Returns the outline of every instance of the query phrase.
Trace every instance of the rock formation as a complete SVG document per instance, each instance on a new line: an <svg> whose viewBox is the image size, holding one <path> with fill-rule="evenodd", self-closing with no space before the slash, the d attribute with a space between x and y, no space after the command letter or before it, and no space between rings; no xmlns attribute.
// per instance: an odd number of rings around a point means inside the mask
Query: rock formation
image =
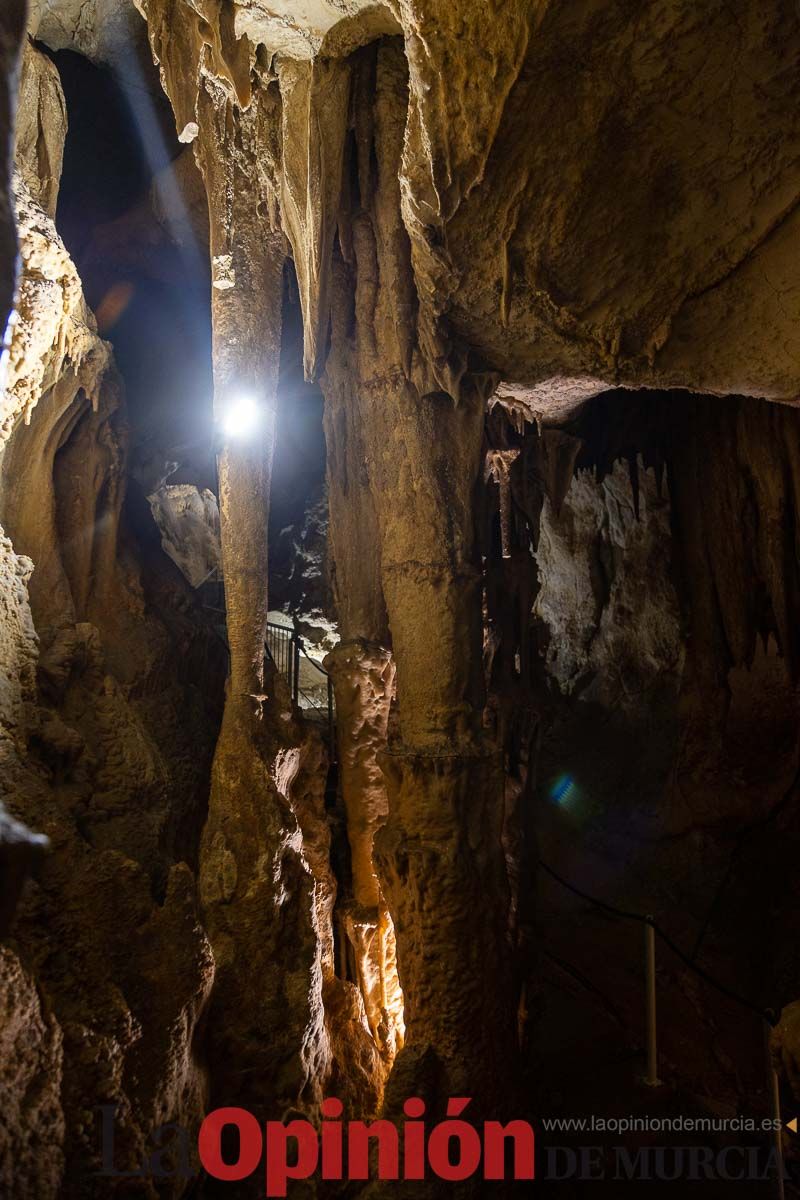
<svg viewBox="0 0 800 1200"><path fill-rule="evenodd" d="M11 770L17 762L24 705L33 693L34 645L35 636L27 604L26 585L32 565L25 557L15 554L11 542L0 532L2 552L2 590L5 613L0 643L3 664L2 699L3 718L0 751L4 772ZM7 6L0 18L0 52L4 82L0 100L0 138L3 154L0 182L0 264L2 268L2 292L0 296L0 327L4 332L0 351L0 388L5 388L8 366L12 309L17 284L17 238L12 206L10 173L12 159L22 38L24 34L25 6L21 2ZM3 892L0 901L0 920L3 932L7 931L25 877L46 845L46 839L36 835L7 813L0 802L0 862L3 872Z"/></svg>
<svg viewBox="0 0 800 1200"><path fill-rule="evenodd" d="M764 932L792 907L789 877L797 840L798 395L798 102L796 14L773 0L698 5L649 0L634 14L610 3L449 0L274 0L58 0L32 4L20 72L25 13L13 2L0 15L2 178L0 182L0 314L13 311L0 406L0 755L3 771L0 997L0 1172L22 1197L114 1195L131 1181L100 1176L95 1107L116 1108L116 1162L134 1170L152 1153L151 1130L171 1122L194 1134L208 1106L243 1105L265 1119L318 1118L323 1097L343 1098L351 1116L401 1117L404 1100L419 1096L435 1122L452 1096L471 1097L470 1121L525 1114L557 1093L547 1052L601 1015L641 1047L638 983L613 969L612 936L554 891L537 915L536 886L574 876L619 909L652 912L687 953L662 979L674 1019L663 1066L676 1095L735 1105L754 1078L752 1059L731 1060L756 1012L786 1007L772 1046L786 1086L797 1088L796 964L787 940ZM300 311L303 372L323 396L328 512L309 481L296 522L327 529L329 585L314 600L338 640L324 659L335 701L335 733L300 704L298 667L269 650L270 505L291 331ZM175 119L146 191L87 234L83 269L102 295L96 320L59 226L58 196L69 116L54 52L76 52L140 91L148 113L159 81ZM127 419L125 381L110 343L140 271L168 290L207 285L213 412L196 411L204 462L148 438L148 408ZM183 1195L188 1178L142 1173L142 1195ZM558 1020L550 971L577 990L576 1013ZM221 574L225 604L207 605L204 584ZM738 1016L718 1015L725 991L739 998Z"/></svg>
<svg viewBox="0 0 800 1200"><path fill-rule="evenodd" d="M37 831L36 843L50 848L17 913L13 940L4 948L3 999L4 1021L3 1094L7 1104L2 1143L3 1175L21 1196L56 1195L102 1165L95 1123L98 1102L115 1107L119 1162L131 1169L145 1160L151 1130L169 1118L197 1121L206 1103L205 1074L193 1051L194 1033L214 972L206 934L197 922L193 870L203 806L201 789L218 718L214 696L224 664L211 633L193 621L187 591L153 544L141 543L133 504L125 501L125 438L122 391L108 344L99 338L72 262L43 206L54 209L60 131L52 118L64 109L57 77L38 49L27 47L15 190L22 268L3 407L0 507L9 538L3 538L4 681L3 794L12 813ZM8 822L11 839L22 845L21 826ZM48 122L47 137L32 132L41 120ZM4 877L4 907L15 881Z"/></svg>

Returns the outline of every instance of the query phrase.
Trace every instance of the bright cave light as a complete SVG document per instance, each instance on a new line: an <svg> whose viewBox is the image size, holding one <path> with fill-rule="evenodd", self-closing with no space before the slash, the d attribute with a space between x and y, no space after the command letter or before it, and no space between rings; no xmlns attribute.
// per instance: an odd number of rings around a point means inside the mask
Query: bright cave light
<svg viewBox="0 0 800 1200"><path fill-rule="evenodd" d="M242 438L252 435L259 426L262 416L262 412L256 400L252 395L240 394L232 398L227 407L222 419L222 426L224 434L229 438Z"/></svg>

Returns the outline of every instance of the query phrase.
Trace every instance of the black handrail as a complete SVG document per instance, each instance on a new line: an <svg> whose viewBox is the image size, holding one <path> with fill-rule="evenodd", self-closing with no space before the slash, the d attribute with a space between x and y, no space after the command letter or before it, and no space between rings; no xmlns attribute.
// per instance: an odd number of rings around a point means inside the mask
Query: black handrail
<svg viewBox="0 0 800 1200"><path fill-rule="evenodd" d="M335 699L332 680L325 668L307 653L301 636L292 628L268 620L265 641L265 655L289 684L293 705L300 706L301 696L306 703L302 706L308 712L313 711L321 715L326 724L331 764L336 762L335 713ZM326 679L326 701L324 705L319 703L316 698L300 686L300 670L302 658ZM229 653L223 594L220 605L204 603L203 608L223 618L223 622L216 621L214 627ZM222 581L217 570L213 568L199 586L198 590L213 585L222 588Z"/></svg>
<svg viewBox="0 0 800 1200"><path fill-rule="evenodd" d="M268 621L265 648L267 654L280 674L287 680L294 704L299 706L301 697L306 701L304 708L313 710L326 716L331 755L335 755L335 701L332 680L325 668L307 653L302 638L294 629ZM326 681L326 705L322 705L307 691L300 686L301 658L311 665Z"/></svg>
<svg viewBox="0 0 800 1200"><path fill-rule="evenodd" d="M539 866L558 883L572 893L600 910L613 916L651 926L656 934L679 960L708 984L722 994L742 1007L756 1014L772 1027L777 1026L778 1018L774 1010L766 1008L739 993L717 979L687 954L665 933L652 916L620 909L584 891L560 875L544 859L538 858Z"/></svg>

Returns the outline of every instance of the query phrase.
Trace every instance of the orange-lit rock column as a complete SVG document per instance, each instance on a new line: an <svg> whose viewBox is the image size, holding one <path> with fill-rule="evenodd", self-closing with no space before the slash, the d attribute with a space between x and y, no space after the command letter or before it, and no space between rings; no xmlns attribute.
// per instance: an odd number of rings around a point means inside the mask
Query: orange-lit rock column
<svg viewBox="0 0 800 1200"><path fill-rule="evenodd" d="M328 452L329 532L334 568L334 590L342 640L324 661L334 684L340 790L345 810L352 871L352 898L340 911L356 965L357 983L362 994L369 1027L387 1069L403 1042L402 996L397 974L394 930L375 870L373 851L375 833L386 818L388 807L385 779L376 759L386 747L389 712L394 695L395 667L388 645L388 629L381 585L377 520L365 462L356 388L357 369L346 329L351 284L345 264L337 257L333 273L333 346L323 383L326 400L325 427Z"/></svg>
<svg viewBox="0 0 800 1200"><path fill-rule="evenodd" d="M350 218L342 241L352 289L339 327L335 321L332 356L352 370L352 395L344 404L359 443L347 479L350 503L355 480L366 479L377 524L377 550L364 565L379 564L379 591L385 602L397 675L398 739L379 759L388 787L387 819L375 837L376 871L396 929L399 974L405 1002L406 1044L396 1060L387 1090L387 1111L395 1116L408 1095L424 1095L438 1108L450 1094L476 1097L476 1111L498 1111L508 1095L516 1056L516 1010L508 936L509 892L502 845L503 781L500 757L483 738L481 575L475 549L473 499L480 475L486 394L481 380L463 377L455 398L445 392L416 341L414 284L409 241L401 218L400 169L405 126L406 70L401 47L388 44L377 49L373 67L357 78L356 126L352 151L357 159L343 208ZM342 557L334 542L337 574Z"/></svg>

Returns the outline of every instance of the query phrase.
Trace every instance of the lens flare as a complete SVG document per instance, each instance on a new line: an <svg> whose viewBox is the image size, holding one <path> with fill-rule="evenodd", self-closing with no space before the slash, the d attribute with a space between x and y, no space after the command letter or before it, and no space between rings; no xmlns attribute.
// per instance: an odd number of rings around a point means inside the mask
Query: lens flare
<svg viewBox="0 0 800 1200"><path fill-rule="evenodd" d="M550 789L550 797L554 802L562 805L567 803L573 795L575 791L575 781L569 774L563 774L554 782Z"/></svg>

